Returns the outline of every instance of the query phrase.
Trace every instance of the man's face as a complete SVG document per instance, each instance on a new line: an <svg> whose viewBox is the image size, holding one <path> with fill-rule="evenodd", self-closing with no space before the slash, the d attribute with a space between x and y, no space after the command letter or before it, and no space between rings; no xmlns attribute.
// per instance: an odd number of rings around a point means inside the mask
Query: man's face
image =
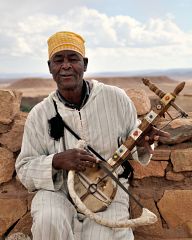
<svg viewBox="0 0 192 240"><path fill-rule="evenodd" d="M83 58L80 54L74 51L70 50L64 50L54 54L48 62L50 72L52 75L54 80L56 81L58 89L61 92L67 90L74 90L82 87L83 77L83 75L86 70L87 66L87 58Z"/></svg>

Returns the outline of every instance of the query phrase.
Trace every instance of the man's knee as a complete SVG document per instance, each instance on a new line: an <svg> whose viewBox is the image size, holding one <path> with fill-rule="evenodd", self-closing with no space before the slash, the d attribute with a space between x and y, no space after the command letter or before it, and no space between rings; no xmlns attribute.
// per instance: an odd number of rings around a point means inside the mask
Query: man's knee
<svg viewBox="0 0 192 240"><path fill-rule="evenodd" d="M32 230L33 239L40 239L42 240L47 239L45 240L65 239L65 235L66 236L72 235L73 231L73 224L72 217L67 216L65 213L55 209L51 211L47 210L41 211L36 212L33 216L33 222L31 232Z"/></svg>
<svg viewBox="0 0 192 240"><path fill-rule="evenodd" d="M76 213L77 213L73 205L69 201L64 194L57 192L41 191L37 193L32 202L31 210L31 214L33 219L33 223L32 228L33 239L42 240L46 239L47 240L54 240L59 239L65 240L64 236L72 236L73 232L73 220ZM68 239L74 239L72 237Z"/></svg>
<svg viewBox="0 0 192 240"><path fill-rule="evenodd" d="M72 214L70 215L66 209L66 212L64 208L63 210L57 208L54 208L50 209L45 209L37 211L36 212L32 217L33 217L33 224L38 225L40 228L45 226L47 227L51 226L50 227L58 226L56 227L62 227L67 224L69 224L71 225L73 220L73 216Z"/></svg>

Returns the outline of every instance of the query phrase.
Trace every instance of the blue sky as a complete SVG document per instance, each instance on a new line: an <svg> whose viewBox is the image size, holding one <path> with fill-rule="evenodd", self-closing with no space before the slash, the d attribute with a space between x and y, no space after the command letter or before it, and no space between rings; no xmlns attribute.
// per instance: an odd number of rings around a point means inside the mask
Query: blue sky
<svg viewBox="0 0 192 240"><path fill-rule="evenodd" d="M100 11L105 13L110 16L115 15L128 15L135 18L140 21L146 21L150 18L162 18L166 17L170 13L175 17L175 21L178 25L180 27L184 30L191 30L192 28L191 12L192 8L192 1L190 0L148 0L120 0L121 1L113 0L107 0L105 1L99 0L97 1L90 1L90 5L88 2L87 6L94 8Z"/></svg>
<svg viewBox="0 0 192 240"><path fill-rule="evenodd" d="M192 4L192 0L86 0L82 1L78 0L48 0L44 1L36 0L5 0L0 6L1 21L0 22L0 73L48 73L47 62L47 38L55 32L64 30L75 31L83 36L86 41L86 54L89 60L88 72L119 71L125 71L153 69L188 68L192 66L192 19L191 14Z"/></svg>

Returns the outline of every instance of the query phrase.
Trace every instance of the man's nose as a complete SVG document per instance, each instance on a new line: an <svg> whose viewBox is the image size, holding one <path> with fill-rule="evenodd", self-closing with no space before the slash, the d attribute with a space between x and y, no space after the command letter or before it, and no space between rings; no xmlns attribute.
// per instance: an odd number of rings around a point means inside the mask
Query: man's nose
<svg viewBox="0 0 192 240"><path fill-rule="evenodd" d="M71 67L71 65L69 61L68 60L64 60L66 61L63 61L61 68L62 66L62 68L67 69Z"/></svg>

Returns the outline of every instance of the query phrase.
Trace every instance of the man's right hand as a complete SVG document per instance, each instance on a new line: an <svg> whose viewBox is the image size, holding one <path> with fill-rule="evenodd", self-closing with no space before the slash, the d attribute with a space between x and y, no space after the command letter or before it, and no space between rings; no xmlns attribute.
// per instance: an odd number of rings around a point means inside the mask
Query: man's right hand
<svg viewBox="0 0 192 240"><path fill-rule="evenodd" d="M99 162L101 160L96 159L92 154L83 149L80 149L76 148L74 149L70 149L60 153L57 153L54 155L52 164L55 169L63 169L68 171L70 170L81 171L85 171L87 167L91 168L95 166L95 164Z"/></svg>

